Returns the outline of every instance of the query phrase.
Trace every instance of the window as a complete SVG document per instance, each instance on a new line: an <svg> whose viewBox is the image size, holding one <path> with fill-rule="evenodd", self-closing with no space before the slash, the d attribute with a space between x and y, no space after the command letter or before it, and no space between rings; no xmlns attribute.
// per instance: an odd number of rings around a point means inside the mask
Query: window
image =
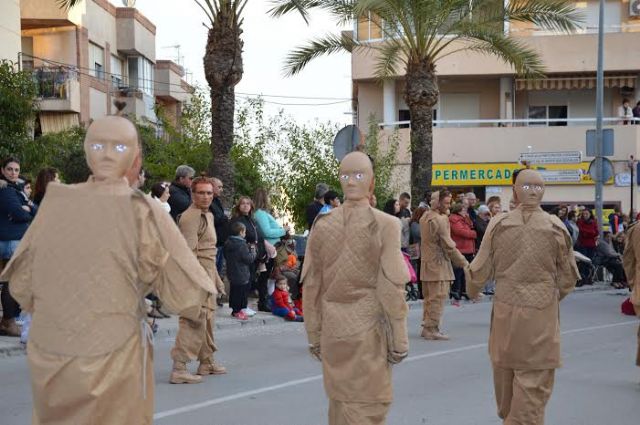
<svg viewBox="0 0 640 425"><path fill-rule="evenodd" d="M123 61L118 57L112 54L110 63L111 65L111 73L110 78L111 76L112 87L116 89L125 85Z"/></svg>
<svg viewBox="0 0 640 425"><path fill-rule="evenodd" d="M362 41L363 40L374 40L383 38L382 29L382 23L381 19L376 15L370 13L372 12L368 12L367 16L359 17L357 25L357 39Z"/></svg>
<svg viewBox="0 0 640 425"><path fill-rule="evenodd" d="M89 43L89 73L90 75L99 79L104 79L104 49L101 47L93 43Z"/></svg>
<svg viewBox="0 0 640 425"><path fill-rule="evenodd" d="M128 66L130 86L138 89L144 93L153 96L154 94L154 64L144 57L128 57Z"/></svg>
<svg viewBox="0 0 640 425"><path fill-rule="evenodd" d="M565 121L553 122L531 122L527 125L534 126L567 126L568 108L566 105L547 105L543 106L528 106L528 119L539 119L543 120L552 119L561 119Z"/></svg>

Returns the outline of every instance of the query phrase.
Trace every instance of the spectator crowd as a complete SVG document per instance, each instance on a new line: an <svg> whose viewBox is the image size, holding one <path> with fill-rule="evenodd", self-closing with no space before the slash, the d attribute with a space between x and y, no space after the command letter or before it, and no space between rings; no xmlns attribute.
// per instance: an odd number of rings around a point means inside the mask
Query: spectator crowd
<svg viewBox="0 0 640 425"><path fill-rule="evenodd" d="M243 321L249 320L258 311L270 312L287 320L303 322L302 289L300 273L304 259L304 238L291 235L291 228L277 219L271 206L269 192L264 188L257 188L252 197L244 195L238 197L234 205L223 205L222 196L224 185L218 178L210 178L213 200L209 209L213 216L217 240L216 269L227 285L228 299L218 299L218 305L228 301L233 318ZM627 287L621 259L626 229L632 221L617 208L608 217L608 230L600 240L597 221L590 209L576 205L559 205L549 211L564 223L579 255L580 285L591 285L593 281L608 278L615 288ZM57 170L48 167L38 172L35 182L21 174L20 160L12 157L1 162L0 191L0 259L2 268L12 255L44 200L48 183L60 181ZM451 238L460 252L470 263L479 248L491 218L504 212L501 197L493 196L481 201L473 192L455 194L448 216ZM419 281L421 248L420 219L433 207L430 192L412 211L410 194L404 192L397 198L384 201L383 211L398 218L401 224L401 245L414 281L407 285L408 299L422 298L422 289ZM192 203L192 184L197 172L187 164L176 168L174 181L157 181L150 185L150 194L178 224L182 214ZM21 323L27 328L29 318L20 315L20 307L8 292L9 282L2 282L0 335L21 336ZM312 231L315 218L341 206L340 193L320 182L316 187L313 201L306 209L306 232ZM454 268L455 279L449 291L449 298L455 303L468 298L463 268ZM152 306L148 315L155 319L168 317L159 299L152 294L148 297ZM142 170L138 176L127 176L132 187L139 188L145 184L145 174ZM494 294L494 283L488 281L483 294ZM370 203L375 206L377 202L373 194ZM508 206L512 210L516 205L511 201ZM255 305L248 302L255 298Z"/></svg>

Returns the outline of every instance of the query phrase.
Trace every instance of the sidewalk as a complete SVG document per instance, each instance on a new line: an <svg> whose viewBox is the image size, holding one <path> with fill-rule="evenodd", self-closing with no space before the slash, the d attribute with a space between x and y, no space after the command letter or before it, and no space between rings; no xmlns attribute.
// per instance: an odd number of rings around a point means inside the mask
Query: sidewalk
<svg viewBox="0 0 640 425"><path fill-rule="evenodd" d="M241 321L231 317L231 309L226 305L223 307L218 307L216 314L216 330L228 330L285 324L284 320L269 313L259 312L252 318L247 321ZM25 354L25 347L19 342L19 338L0 336L0 358L5 357L16 356ZM178 327L178 316L173 316L166 319L161 319L155 320L159 327L155 337L175 337ZM575 289L575 292L585 292L609 290L614 290L610 285L603 283L597 283L591 286L584 286ZM422 308L422 300L412 301L408 303L411 310ZM490 302L492 297L485 297L478 302ZM468 301L461 301L459 305L470 304ZM255 309L255 305L250 306Z"/></svg>

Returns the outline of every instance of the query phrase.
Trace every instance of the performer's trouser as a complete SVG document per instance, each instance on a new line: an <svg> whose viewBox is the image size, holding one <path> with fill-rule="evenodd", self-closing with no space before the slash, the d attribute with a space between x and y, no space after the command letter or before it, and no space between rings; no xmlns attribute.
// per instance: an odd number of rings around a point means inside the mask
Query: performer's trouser
<svg viewBox="0 0 640 425"><path fill-rule="evenodd" d="M637 350L636 365L639 366L640 366L640 326L638 329L638 345Z"/></svg>
<svg viewBox="0 0 640 425"><path fill-rule="evenodd" d="M439 330L444 305L448 296L451 282L449 281L436 281L434 282L422 282L423 293L424 297L423 304L423 327L430 330Z"/></svg>
<svg viewBox="0 0 640 425"><path fill-rule="evenodd" d="M493 365L494 383L498 412L498 416L503 420L504 425L544 425L545 407L551 395L554 383L555 369L541 370L524 370L504 369Z"/></svg>
<svg viewBox="0 0 640 425"><path fill-rule="evenodd" d="M370 403L356 402L343 402L329 399L329 425L384 425L386 422L386 416L391 403L374 402Z"/></svg>
<svg viewBox="0 0 640 425"><path fill-rule="evenodd" d="M171 352L171 356L174 361L185 363L196 359L202 362L210 362L214 353L217 349L214 343L213 332L215 325L215 310L211 310L203 307L200 317L198 321L194 321L181 317L179 319L179 326L174 347Z"/></svg>

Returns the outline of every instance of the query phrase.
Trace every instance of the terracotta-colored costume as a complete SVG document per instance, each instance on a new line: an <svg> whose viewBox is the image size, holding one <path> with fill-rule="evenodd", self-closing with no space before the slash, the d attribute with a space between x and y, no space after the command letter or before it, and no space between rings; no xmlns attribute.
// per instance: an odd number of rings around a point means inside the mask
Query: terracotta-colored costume
<svg viewBox="0 0 640 425"><path fill-rule="evenodd" d="M99 424L104 425L151 424L153 412L153 351L150 343L152 336L145 319L144 296L153 290L164 302L167 308L184 316L198 318L201 293L216 291L211 280L188 249L180 232L159 204L141 193L130 189L125 179L98 182L91 179L86 183L74 185L49 184L46 197L35 219L2 276L11 282L11 292L23 309L33 314L27 351L33 391L33 424Z"/></svg>
<svg viewBox="0 0 640 425"><path fill-rule="evenodd" d="M343 182L343 189L347 199L343 205L317 218L307 245L302 278L304 283L303 304L305 311L305 324L312 353L320 357L322 361L325 390L330 400L329 425L383 425L392 399L391 363L397 363L406 356L408 349L406 319L408 308L405 301L404 286L410 278L401 253L400 240L400 223L396 218L369 207L367 190L352 201L350 189L345 189L347 183ZM346 156L340 168L359 165L370 174L366 178L372 181L371 163L363 153L353 153Z"/></svg>
<svg viewBox="0 0 640 425"><path fill-rule="evenodd" d="M475 298L489 279L496 279L496 289L493 306L489 344L489 350L494 372L494 383L499 415L507 425L542 425L544 421L544 410L553 388L555 369L561 366L559 310L559 301L572 291L579 276L572 248L572 241L564 225L559 219L544 212L537 202L524 202L511 212L494 217L490 222L477 255L467 270L467 290L470 297ZM521 173L523 179L533 178L537 192L543 192L544 184L537 173L527 170ZM541 193L536 195L541 199Z"/></svg>
<svg viewBox="0 0 640 425"><path fill-rule="evenodd" d="M425 333L430 335L435 333L439 334L442 315L445 303L449 293L450 286L454 279L452 263L458 267L464 267L469 263L458 250L455 243L451 238L449 221L446 215L436 210L430 210L423 215L420 220L421 242L421 263L420 278L422 285L424 297L423 312L423 325Z"/></svg>
<svg viewBox="0 0 640 425"><path fill-rule="evenodd" d="M626 244L623 259L623 263L628 282L632 290L631 297L631 301L634 307L636 313L640 318L640 283L636 283L636 279L640 279L640 234L639 227L636 223L629 228L627 232ZM636 365L640 367L640 326L638 332L638 343L636 359Z"/></svg>
<svg viewBox="0 0 640 425"><path fill-rule="evenodd" d="M179 328L174 347L170 355L174 361L185 363L198 359L201 364L210 364L216 348L214 343L213 332L215 325L215 315L216 305L215 296L206 291L201 291L199 300L201 308L200 316L195 324L190 318L180 316ZM224 293L224 285L217 272L216 266L217 242L212 212L204 212L193 205L179 216L178 226L184 237L190 250L195 254L199 262L216 286L219 293Z"/></svg>

